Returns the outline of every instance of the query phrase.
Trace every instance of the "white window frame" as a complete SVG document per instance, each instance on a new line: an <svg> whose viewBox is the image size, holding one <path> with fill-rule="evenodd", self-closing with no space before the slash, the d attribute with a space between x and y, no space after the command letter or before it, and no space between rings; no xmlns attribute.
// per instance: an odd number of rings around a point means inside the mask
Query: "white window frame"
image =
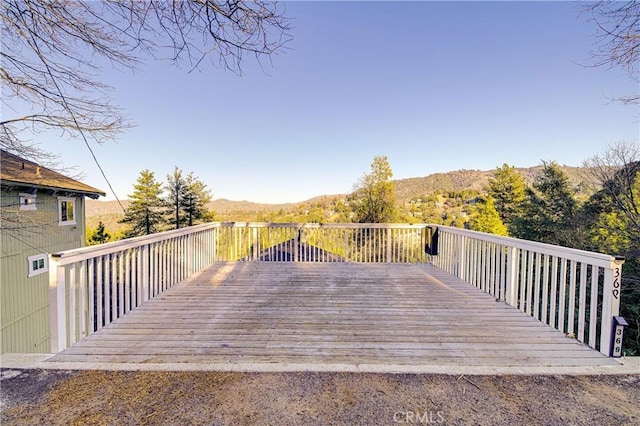
<svg viewBox="0 0 640 426"><path fill-rule="evenodd" d="M58 210L59 226L76 225L77 221L76 220L76 212L77 198L73 197L58 197ZM70 220L63 221L62 209L63 203L67 203L72 201L72 214L73 218Z"/></svg>
<svg viewBox="0 0 640 426"><path fill-rule="evenodd" d="M24 193L19 193L19 210L24 211L32 211L37 210L36 205L36 195L32 194Z"/></svg>
<svg viewBox="0 0 640 426"><path fill-rule="evenodd" d="M49 272L48 255L46 254L39 254L35 255L27 257L28 263L28 277L33 277L45 273ZM34 269L34 263L36 263L36 267Z"/></svg>

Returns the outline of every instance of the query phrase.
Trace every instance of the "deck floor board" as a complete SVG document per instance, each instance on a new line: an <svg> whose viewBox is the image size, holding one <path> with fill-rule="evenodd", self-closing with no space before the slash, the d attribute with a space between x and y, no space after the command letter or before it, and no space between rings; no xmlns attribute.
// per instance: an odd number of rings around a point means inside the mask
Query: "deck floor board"
<svg viewBox="0 0 640 426"><path fill-rule="evenodd" d="M52 362L169 363L305 363L488 366L574 366L615 365L615 361L459 280L429 265L389 264L237 262L217 264L193 276L68 349L51 358Z"/></svg>

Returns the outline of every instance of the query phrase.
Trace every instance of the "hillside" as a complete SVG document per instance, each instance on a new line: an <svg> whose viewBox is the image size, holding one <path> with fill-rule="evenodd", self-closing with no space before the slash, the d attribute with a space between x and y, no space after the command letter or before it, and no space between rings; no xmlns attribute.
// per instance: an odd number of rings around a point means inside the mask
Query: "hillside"
<svg viewBox="0 0 640 426"><path fill-rule="evenodd" d="M461 170L444 173L437 173L422 177L395 180L397 201L401 203L406 203L412 198L430 194L438 190L444 192L451 191L472 190L483 192L488 185L489 181L496 169L487 171L471 170ZM208 209L214 212L220 220L233 220L240 221L249 220L260 213L285 212L292 212L302 205L322 206L328 208L332 200L339 200L344 198L347 194L335 194L331 195L322 195L296 203L272 204L257 203L248 201L236 201L225 199L217 199L207 204ZM100 220L104 223L109 230L117 230L123 227L117 222L123 215L123 211L118 202L114 201L89 200L87 202L87 223L89 228L94 228ZM563 166L562 170L566 173L572 183L578 188L585 178L584 168ZM530 185L537 173L542 169L542 165L533 167L517 169ZM122 204L125 209L130 202L125 199Z"/></svg>
<svg viewBox="0 0 640 426"><path fill-rule="evenodd" d="M449 191L476 190L482 192L487 188L489 179L493 176L496 169L487 171L471 170L461 170L444 173L437 173L422 177L403 179L395 181L396 189L396 197L399 202L405 202L413 197L430 194L438 190L445 192ZM579 167L561 166L562 169L574 186L578 187L585 180L584 169ZM516 170L524 177L527 184L531 184L537 173L539 173L543 165L527 168L517 168Z"/></svg>

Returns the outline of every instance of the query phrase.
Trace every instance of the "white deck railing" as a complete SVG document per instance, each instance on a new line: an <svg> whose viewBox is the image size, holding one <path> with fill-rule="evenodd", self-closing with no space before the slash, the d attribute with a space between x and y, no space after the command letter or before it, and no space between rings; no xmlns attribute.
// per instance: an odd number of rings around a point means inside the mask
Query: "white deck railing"
<svg viewBox="0 0 640 426"><path fill-rule="evenodd" d="M613 318L619 314L621 278L623 259L602 254L448 227L438 226L439 254L433 257L433 264L545 323L571 336L608 356L612 355Z"/></svg>
<svg viewBox="0 0 640 426"><path fill-rule="evenodd" d="M423 248L427 237L424 225L395 224L329 224L307 223L303 224L281 223L246 223L222 223L219 227L216 251L216 260L225 261L245 260L250 261L344 262L380 262L415 263L427 261Z"/></svg>
<svg viewBox="0 0 640 426"><path fill-rule="evenodd" d="M107 325L186 278L216 261L378 262L422 262L426 260L423 250L425 239L425 226L393 224L300 224L257 223L210 223L146 236L52 254L49 258L51 342L52 352L59 352Z"/></svg>
<svg viewBox="0 0 640 426"><path fill-rule="evenodd" d="M186 278L217 261L372 262L419 263L431 260L434 265L493 295L499 299L611 356L612 321L619 311L621 260L610 256L442 226L438 226L438 254L430 257L425 254L425 244L429 243L434 226L399 224L313 224L239 223L212 223L53 254L50 258L50 307L52 352L59 352L107 325Z"/></svg>
<svg viewBox="0 0 640 426"><path fill-rule="evenodd" d="M50 285L49 290L50 298L51 346L53 352L59 352L105 326L194 273L210 265L215 259L215 240L217 232L217 224L208 224L72 250L50 255L49 262Z"/></svg>

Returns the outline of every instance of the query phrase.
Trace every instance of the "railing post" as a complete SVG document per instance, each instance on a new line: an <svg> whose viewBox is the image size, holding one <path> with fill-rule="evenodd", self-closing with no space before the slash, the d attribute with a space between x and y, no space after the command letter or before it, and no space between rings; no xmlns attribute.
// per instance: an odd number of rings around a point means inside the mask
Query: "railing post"
<svg viewBox="0 0 640 426"><path fill-rule="evenodd" d="M391 228L387 228L386 233L386 262L392 262L392 243L391 245L392 239L392 232Z"/></svg>
<svg viewBox="0 0 640 426"><path fill-rule="evenodd" d="M615 326L614 319L619 313L621 292L622 270L622 266L625 258L617 257L612 260L610 268L604 268L603 296L602 315L600 345L600 352L607 356L612 356L612 338Z"/></svg>
<svg viewBox="0 0 640 426"><path fill-rule="evenodd" d="M66 298L65 268L59 265L58 258L49 254L49 303L50 307L51 351L55 353L61 352L67 348Z"/></svg>
<svg viewBox="0 0 640 426"><path fill-rule="evenodd" d="M507 253L507 263L506 280L504 301L508 304L515 307L517 303L517 292L518 288L517 284L518 264L517 259L518 249L514 247L506 247Z"/></svg>

